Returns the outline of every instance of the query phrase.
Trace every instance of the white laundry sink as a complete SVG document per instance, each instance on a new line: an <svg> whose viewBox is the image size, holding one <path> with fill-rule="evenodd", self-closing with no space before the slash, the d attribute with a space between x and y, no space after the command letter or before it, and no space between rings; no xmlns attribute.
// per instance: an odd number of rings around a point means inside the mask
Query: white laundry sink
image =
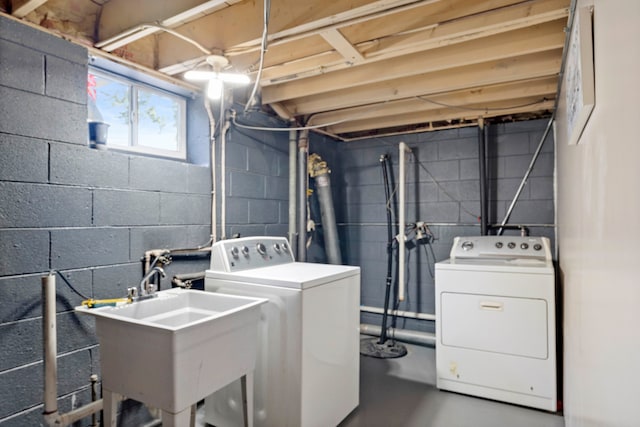
<svg viewBox="0 0 640 427"><path fill-rule="evenodd" d="M118 307L89 308L77 306L76 311L92 315L96 318L96 330L99 341L103 388L152 405L172 413L178 413L213 392L254 369L257 349L257 327L260 314L260 306L267 299L244 297L178 288L157 292L157 297Z"/></svg>

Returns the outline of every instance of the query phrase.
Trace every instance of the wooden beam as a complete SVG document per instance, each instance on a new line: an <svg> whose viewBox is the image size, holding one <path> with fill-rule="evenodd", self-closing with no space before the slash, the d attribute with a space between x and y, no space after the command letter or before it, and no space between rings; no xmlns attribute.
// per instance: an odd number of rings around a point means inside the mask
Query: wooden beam
<svg viewBox="0 0 640 427"><path fill-rule="evenodd" d="M408 77L389 82L382 82L358 87L348 90L333 91L311 96L300 98L285 102L289 109L297 115L303 115L356 106L407 98L420 95L441 93L468 88L482 86L555 75L559 72L561 59L561 49L468 66Z"/></svg>
<svg viewBox="0 0 640 427"><path fill-rule="evenodd" d="M48 1L46 0L11 0L12 10L12 15L18 18L22 18L42 5Z"/></svg>
<svg viewBox="0 0 640 427"><path fill-rule="evenodd" d="M377 40L369 40L359 43L354 47L365 56L366 62L398 57L414 51L422 51L481 38L505 32L566 18L568 14L567 0L537 0L491 11L484 13L460 18L437 25L432 25L419 29L414 29L408 34L391 35ZM309 51L300 48L300 43L295 43L286 52L296 52L299 57L286 59L278 56L277 49L269 52L269 63L274 65L266 67L263 72L261 84L262 86L324 74L350 67L336 52L325 52L309 55ZM359 34L359 39L365 36ZM304 53L309 56L301 57Z"/></svg>
<svg viewBox="0 0 640 427"><path fill-rule="evenodd" d="M560 48L564 46L564 22L559 20L553 22L501 34L433 50L427 53L423 52L415 53L404 57L366 64L335 72L263 88L262 97L264 103L276 102L288 99L313 95L329 91L340 90L373 83L452 68Z"/></svg>
<svg viewBox="0 0 640 427"><path fill-rule="evenodd" d="M288 120L292 119L294 117L292 113L283 105L279 103L273 103L275 104L270 104L270 107L277 113L279 117L283 119Z"/></svg>
<svg viewBox="0 0 640 427"><path fill-rule="evenodd" d="M553 97L557 86L557 77L547 77L539 79L528 80L462 90L436 95L422 97L418 96L412 98L338 110L313 115L309 125L318 125L324 123L331 123L343 120L368 120L388 116L401 115L413 112L422 112L439 109L446 105L455 106L463 109L467 104L484 105L488 103L526 97Z"/></svg>
<svg viewBox="0 0 640 427"><path fill-rule="evenodd" d="M549 110L553 108L555 102L553 98L542 101L537 97L526 97L475 106L470 104L468 111L462 112L458 109L442 108L425 112L419 112L387 117L380 119L348 122L328 127L328 131L335 134L343 134L375 129L381 129L400 126L406 126L424 123L452 120L471 120L482 118L496 117L507 114L516 114Z"/></svg>
<svg viewBox="0 0 640 427"><path fill-rule="evenodd" d="M331 45L335 48L336 51L350 63L356 63L364 61L364 58L360 52L336 29L332 29L321 32L321 36Z"/></svg>

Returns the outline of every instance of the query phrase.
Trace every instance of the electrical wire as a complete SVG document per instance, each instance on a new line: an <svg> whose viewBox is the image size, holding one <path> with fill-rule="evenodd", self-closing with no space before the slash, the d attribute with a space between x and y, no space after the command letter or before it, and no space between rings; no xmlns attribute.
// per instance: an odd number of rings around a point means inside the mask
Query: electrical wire
<svg viewBox="0 0 640 427"><path fill-rule="evenodd" d="M432 99L422 96L416 96L415 98L423 101L444 107L449 108L456 109L464 111L501 111L506 109L510 109L521 108L530 106L542 103L549 100L545 97L541 98L540 100L522 104L502 107L500 108L493 108L487 107L483 108L479 107L471 107L448 104L436 101Z"/></svg>
<svg viewBox="0 0 640 427"><path fill-rule="evenodd" d="M90 298L84 295L73 286L64 276L60 271L56 270L54 270L63 280L70 289L84 300L86 300L90 299Z"/></svg>
<svg viewBox="0 0 640 427"><path fill-rule="evenodd" d="M247 103L244 111L246 112L253 106L258 87L260 82L262 73L264 68L264 59L267 48L268 38L268 30L270 10L271 5L270 0L264 0L263 32L262 35L260 56L258 72L257 73L256 78L251 94Z"/></svg>

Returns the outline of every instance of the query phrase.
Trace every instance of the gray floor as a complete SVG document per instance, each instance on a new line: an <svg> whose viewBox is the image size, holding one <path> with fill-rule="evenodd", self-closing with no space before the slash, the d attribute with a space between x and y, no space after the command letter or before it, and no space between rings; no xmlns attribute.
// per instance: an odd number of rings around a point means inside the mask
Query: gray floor
<svg viewBox="0 0 640 427"><path fill-rule="evenodd" d="M564 427L564 421L561 416L546 412L438 390L435 386L435 348L408 345L408 355L399 359L388 359L384 360L361 356L360 399L360 406L341 423L339 427L512 427Z"/></svg>
<svg viewBox="0 0 640 427"><path fill-rule="evenodd" d="M338 427L565 427L562 416L538 410L438 390L435 386L435 348L407 345L408 353L404 358L384 360L360 356L360 405ZM203 421L203 408L199 407L195 426L208 426Z"/></svg>

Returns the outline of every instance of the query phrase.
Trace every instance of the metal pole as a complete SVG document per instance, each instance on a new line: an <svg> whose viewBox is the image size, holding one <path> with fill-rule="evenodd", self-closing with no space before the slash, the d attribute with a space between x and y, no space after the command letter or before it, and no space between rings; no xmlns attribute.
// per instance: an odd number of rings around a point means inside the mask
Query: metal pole
<svg viewBox="0 0 640 427"><path fill-rule="evenodd" d="M405 301L405 227L405 187L406 183L405 170L405 162L406 164L405 153L406 153L411 151L404 142L400 142L399 147L399 213L398 217L399 225L399 232L398 236L399 240L398 273L398 301Z"/></svg>
<svg viewBox="0 0 640 427"><path fill-rule="evenodd" d="M289 217L289 223L288 238L292 254L297 254L296 224L296 168L297 164L296 159L297 149L297 131L293 129L289 131L289 207L288 211ZM291 121L291 125L294 126L295 122Z"/></svg>
<svg viewBox="0 0 640 427"><path fill-rule="evenodd" d="M519 186L514 197L502 222L497 234L500 235L502 234L503 228L507 222L528 179L531 173L537 159L541 151L543 145L552 127L554 117L552 116L549 120L548 124L534 154L527 170Z"/></svg>
<svg viewBox="0 0 640 427"><path fill-rule="evenodd" d="M299 133L298 152L298 219L298 254L297 261L302 262L306 262L306 244L307 200L307 164L308 142L308 130L304 130Z"/></svg>
<svg viewBox="0 0 640 427"><path fill-rule="evenodd" d="M479 155L478 153L479 167L480 193L480 215L481 235L484 236L488 235L487 228L488 221L487 214L487 205L486 182L487 178L486 173L486 143L488 132L488 128L484 123L484 119L478 119L478 133Z"/></svg>
<svg viewBox="0 0 640 427"><path fill-rule="evenodd" d="M387 339L387 326L389 303L390 295L392 284L393 250L393 236L391 210L391 200L387 165L388 159L388 155L382 155L380 158L382 169L386 204L387 224L387 272L385 286L385 294L382 324L380 337L378 344L384 344Z"/></svg>

